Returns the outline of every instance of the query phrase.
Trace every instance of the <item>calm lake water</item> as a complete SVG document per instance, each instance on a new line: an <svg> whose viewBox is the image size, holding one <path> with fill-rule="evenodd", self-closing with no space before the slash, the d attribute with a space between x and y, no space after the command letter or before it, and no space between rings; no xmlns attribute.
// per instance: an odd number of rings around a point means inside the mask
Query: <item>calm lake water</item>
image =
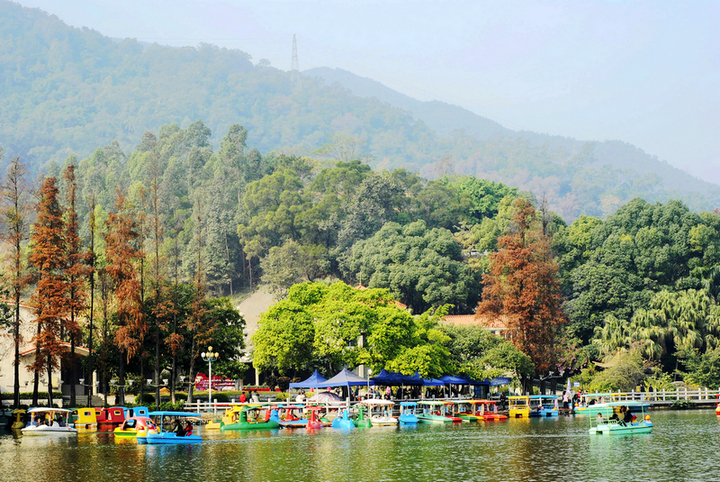
<svg viewBox="0 0 720 482"><path fill-rule="evenodd" d="M650 413L655 426L653 434L621 436L589 436L587 417L567 417L446 426L424 424L402 428L376 427L346 432L329 428L310 433L305 430L245 433L210 431L203 433L206 440L201 444L192 446L159 446L137 445L135 441L118 441L108 434L80 435L70 438L14 437L10 434L0 436L0 481L193 481L367 481L532 481L619 481L623 480L662 481L703 481L720 480L720 458L716 455L720 437L720 420L712 410L698 411L659 411Z"/></svg>

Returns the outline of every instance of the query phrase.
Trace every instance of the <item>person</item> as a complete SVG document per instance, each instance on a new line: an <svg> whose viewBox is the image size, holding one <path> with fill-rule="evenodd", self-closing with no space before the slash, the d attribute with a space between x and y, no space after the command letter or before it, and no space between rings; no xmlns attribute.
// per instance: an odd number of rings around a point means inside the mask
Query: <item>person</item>
<svg viewBox="0 0 720 482"><path fill-rule="evenodd" d="M566 391L563 395L563 409L568 409L569 403L571 401L569 401L567 392Z"/></svg>
<svg viewBox="0 0 720 482"><path fill-rule="evenodd" d="M258 392L257 394L257 390L253 391L252 390L251 401L254 403L258 403L260 402Z"/></svg>
<svg viewBox="0 0 720 482"><path fill-rule="evenodd" d="M501 392L500 397L500 405L501 409L505 409L506 405L506 396L504 392Z"/></svg>
<svg viewBox="0 0 720 482"><path fill-rule="evenodd" d="M193 431L193 426L191 422L189 421L187 421L186 426L184 430L184 436L188 436L192 435Z"/></svg>
<svg viewBox="0 0 720 482"><path fill-rule="evenodd" d="M632 419L633 415L629 409L629 407L625 406L624 409L623 425L627 425L628 423L632 423Z"/></svg>
<svg viewBox="0 0 720 482"><path fill-rule="evenodd" d="M175 421L175 426L173 431L176 435L177 436L183 436L185 435L185 431L180 420L179 419Z"/></svg>
<svg viewBox="0 0 720 482"><path fill-rule="evenodd" d="M297 396L296 398L296 402L299 403L304 403L306 399L305 392L303 389Z"/></svg>
<svg viewBox="0 0 720 482"><path fill-rule="evenodd" d="M239 398L239 402L241 403L245 403L247 400L247 398L245 392L242 392Z"/></svg>
<svg viewBox="0 0 720 482"><path fill-rule="evenodd" d="M620 420L617 413L614 412L612 416L611 416L609 420L612 422L620 422Z"/></svg>

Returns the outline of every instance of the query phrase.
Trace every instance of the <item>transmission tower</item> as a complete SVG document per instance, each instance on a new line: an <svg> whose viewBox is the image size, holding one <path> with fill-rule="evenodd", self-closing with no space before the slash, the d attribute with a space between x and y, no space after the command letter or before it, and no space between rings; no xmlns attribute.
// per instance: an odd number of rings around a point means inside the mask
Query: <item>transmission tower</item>
<svg viewBox="0 0 720 482"><path fill-rule="evenodd" d="M297 50L297 45L296 36L294 33L293 38L292 51L291 74L291 80L293 84L296 89L301 89L301 79L299 69L299 64Z"/></svg>

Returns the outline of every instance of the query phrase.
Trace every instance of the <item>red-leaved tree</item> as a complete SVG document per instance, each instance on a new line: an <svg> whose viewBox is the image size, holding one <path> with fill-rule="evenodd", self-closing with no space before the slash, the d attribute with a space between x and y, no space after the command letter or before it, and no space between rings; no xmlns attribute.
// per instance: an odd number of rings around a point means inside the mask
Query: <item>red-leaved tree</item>
<svg viewBox="0 0 720 482"><path fill-rule="evenodd" d="M553 347L557 330L565 321L558 277L558 268L551 252L549 238L544 235L534 209L527 200L520 198L515 201L516 213L507 233L498 240L499 250L490 255L490 273L483 275L484 292L477 310L478 316L491 315L505 318L508 329L508 335L516 347L532 359L537 373L546 374L553 361Z"/></svg>
<svg viewBox="0 0 720 482"><path fill-rule="evenodd" d="M30 262L37 280L37 285L30 302L35 311L38 330L35 338L36 348L36 357L31 369L35 370L34 403L37 403L37 381L40 370L47 368L48 386L48 404L52 407L52 369L58 367L63 348L61 343L67 312L65 272L66 264L66 244L63 215L58 199L58 190L55 177L46 178L40 194L40 200L37 206L37 218L32 231Z"/></svg>
<svg viewBox="0 0 720 482"><path fill-rule="evenodd" d="M117 212L109 214L106 224L107 230L105 234L107 264L105 271L112 281L114 292L115 312L117 323L114 340L121 353L118 374L120 388L117 403L124 405L125 365L140 350L147 331L147 325L142 308L142 288L138 268L142 253L136 244L139 236L138 225L125 205L124 195L118 194L115 208Z"/></svg>

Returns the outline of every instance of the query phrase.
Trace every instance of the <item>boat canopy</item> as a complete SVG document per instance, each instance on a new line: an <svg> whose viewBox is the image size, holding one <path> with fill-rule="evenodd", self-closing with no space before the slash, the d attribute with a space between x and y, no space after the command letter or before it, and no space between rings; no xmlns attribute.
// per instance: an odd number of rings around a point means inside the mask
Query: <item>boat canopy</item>
<svg viewBox="0 0 720 482"><path fill-rule="evenodd" d="M60 408L51 408L36 407L34 408L30 408L27 413L50 412L72 412L72 410Z"/></svg>
<svg viewBox="0 0 720 482"><path fill-rule="evenodd" d="M317 387L333 387L344 386L348 387L351 386L372 385L376 384L371 380L365 379L353 373L346 368L339 373L325 382L318 384Z"/></svg>
<svg viewBox="0 0 720 482"><path fill-rule="evenodd" d="M417 406L417 404L416 402L406 401L402 401L404 402L400 402L400 406L410 407L413 406Z"/></svg>
<svg viewBox="0 0 720 482"><path fill-rule="evenodd" d="M151 416L166 416L187 417L201 417L200 413L187 412L175 411L156 411L148 413Z"/></svg>
<svg viewBox="0 0 720 482"><path fill-rule="evenodd" d="M320 374L318 370L315 370L313 374L308 378L300 382L292 383L289 384L290 388L314 388L318 387L322 383L328 380Z"/></svg>

